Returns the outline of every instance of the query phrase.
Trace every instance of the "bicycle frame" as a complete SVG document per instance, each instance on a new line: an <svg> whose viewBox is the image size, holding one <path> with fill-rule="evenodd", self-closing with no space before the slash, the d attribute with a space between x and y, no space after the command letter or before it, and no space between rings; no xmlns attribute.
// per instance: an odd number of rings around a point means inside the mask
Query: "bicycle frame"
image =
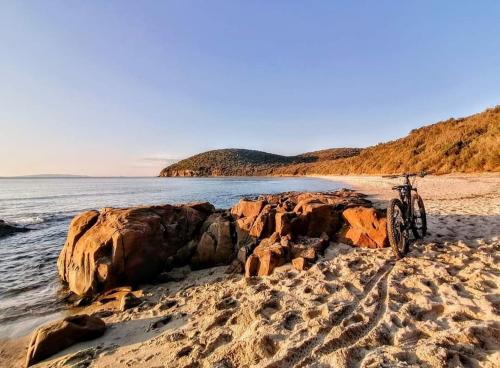
<svg viewBox="0 0 500 368"><path fill-rule="evenodd" d="M411 201L411 191L418 191L412 185L410 181L410 175L404 175L404 181L403 185L395 186L391 189L398 191L399 197L403 205L404 212L405 230L409 230L414 220L413 207Z"/></svg>

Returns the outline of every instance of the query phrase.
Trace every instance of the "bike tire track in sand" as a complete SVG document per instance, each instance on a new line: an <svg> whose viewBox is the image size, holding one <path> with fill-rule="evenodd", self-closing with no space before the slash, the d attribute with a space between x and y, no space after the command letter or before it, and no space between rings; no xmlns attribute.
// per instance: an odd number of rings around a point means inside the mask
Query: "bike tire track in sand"
<svg viewBox="0 0 500 368"><path fill-rule="evenodd" d="M375 276L368 282L361 295L354 301L350 304L345 306L334 318L329 325L322 328L318 334L307 339L300 345L289 350L284 357L277 361L269 363L265 368L284 368L294 366L307 366L314 362L310 354L315 348L324 346L328 347L332 344L332 340L326 344L321 345L324 340L332 329L340 324L344 320L352 315L363 301L371 294L372 290L376 287L380 289L382 284L383 293L385 289L385 300L387 292L387 276L394 266L394 262L389 261L382 265ZM339 338L348 338L351 342L353 338L344 337ZM349 332L352 328L345 330ZM381 294L379 289L379 296Z"/></svg>
<svg viewBox="0 0 500 368"><path fill-rule="evenodd" d="M341 349L352 347L365 337L378 326L379 322L385 314L387 307L388 280L392 267L385 267L384 271L382 272L375 285L377 291L376 298L376 304L375 309L367 323L359 323L347 328L341 332L339 336L331 339L318 346L311 354L296 364L297 367L305 367L309 366L322 356L331 354ZM373 290L373 286L364 298L359 300L357 307L362 303L371 292ZM348 355L344 354L345 358Z"/></svg>

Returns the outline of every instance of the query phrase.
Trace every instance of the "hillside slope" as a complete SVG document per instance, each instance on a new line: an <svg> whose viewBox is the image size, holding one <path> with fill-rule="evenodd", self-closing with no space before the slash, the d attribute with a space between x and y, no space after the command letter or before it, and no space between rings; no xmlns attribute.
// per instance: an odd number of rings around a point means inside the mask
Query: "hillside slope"
<svg viewBox="0 0 500 368"><path fill-rule="evenodd" d="M342 148L325 150L294 156L285 156L253 150L241 149L222 149L209 151L195 155L169 166L161 171L160 176L241 176L264 175L271 175L276 171L293 165L313 163L326 159L336 159L342 157L349 157L360 153L359 149Z"/></svg>
<svg viewBox="0 0 500 368"><path fill-rule="evenodd" d="M425 170L431 173L440 174L459 172L473 172L500 171L500 106L465 118L451 119L413 130L405 137L363 149L354 149L350 148L323 150L290 157L249 150L219 150L202 153L181 161L162 170L160 176L172 176L269 175L383 174Z"/></svg>

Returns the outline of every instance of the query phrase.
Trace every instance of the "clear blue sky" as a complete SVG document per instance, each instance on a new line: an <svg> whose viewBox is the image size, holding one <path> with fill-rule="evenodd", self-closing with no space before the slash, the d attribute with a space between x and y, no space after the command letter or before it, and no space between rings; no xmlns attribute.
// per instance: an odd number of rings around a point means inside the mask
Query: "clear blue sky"
<svg viewBox="0 0 500 368"><path fill-rule="evenodd" d="M0 176L43 173L65 173L99 175L155 175L168 159L181 158L208 149L238 147L290 154L331 147L366 146L406 135L412 128L454 116L467 115L500 103L500 1L188 1L12 1L0 3Z"/></svg>

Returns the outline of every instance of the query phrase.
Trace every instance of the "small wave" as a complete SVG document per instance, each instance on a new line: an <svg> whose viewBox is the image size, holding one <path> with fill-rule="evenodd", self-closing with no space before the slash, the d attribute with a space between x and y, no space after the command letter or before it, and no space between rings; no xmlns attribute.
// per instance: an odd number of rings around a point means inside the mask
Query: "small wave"
<svg viewBox="0 0 500 368"><path fill-rule="evenodd" d="M31 197L15 197L4 199L0 199L0 202L24 202L45 201L49 201L61 199L95 197L99 197L99 198L111 196L117 196L119 200L122 196L132 195L136 195L139 193L146 194L157 193L157 189L139 188L135 188L132 190L120 190L104 192L105 191L89 192L87 193L83 192L67 194L61 194L41 196Z"/></svg>
<svg viewBox="0 0 500 368"><path fill-rule="evenodd" d="M74 211L70 211L66 212L51 213L39 214L34 214L18 215L6 220L9 224L23 227L27 227L35 229L39 227L39 225L44 225L55 222L64 221L71 219L74 215Z"/></svg>
<svg viewBox="0 0 500 368"><path fill-rule="evenodd" d="M23 217L16 219L15 223L19 225L25 225L23 226L30 225L34 225L43 223L46 219L41 216L30 216L26 217Z"/></svg>

